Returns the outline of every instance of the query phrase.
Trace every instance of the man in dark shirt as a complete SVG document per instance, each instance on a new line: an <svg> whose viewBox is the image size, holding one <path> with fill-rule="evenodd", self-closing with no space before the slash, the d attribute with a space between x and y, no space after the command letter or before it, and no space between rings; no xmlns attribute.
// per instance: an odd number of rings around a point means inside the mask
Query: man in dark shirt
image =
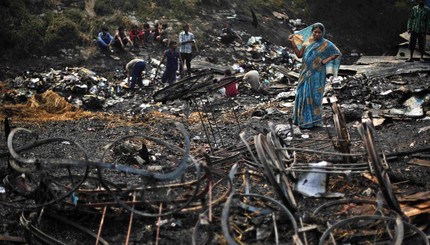
<svg viewBox="0 0 430 245"><path fill-rule="evenodd" d="M425 46L426 33L430 31L430 9L424 5L424 0L417 0L417 5L412 8L412 13L408 21L407 26L408 31L410 34L409 48L410 52L410 57L406 62L413 62L413 55L417 40L418 40L419 49L421 54L421 61L423 61L423 57L425 52L424 48Z"/></svg>

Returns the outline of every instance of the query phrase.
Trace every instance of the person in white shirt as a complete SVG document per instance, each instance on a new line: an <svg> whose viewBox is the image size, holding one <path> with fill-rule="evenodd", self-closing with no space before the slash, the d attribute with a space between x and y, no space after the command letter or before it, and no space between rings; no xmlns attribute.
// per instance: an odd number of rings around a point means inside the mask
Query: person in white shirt
<svg viewBox="0 0 430 245"><path fill-rule="evenodd" d="M192 50L193 44L198 53L198 49L196 43L195 37L193 33L189 32L189 26L190 25L186 24L183 26L183 30L179 35L179 49L181 57L181 63L183 64L185 60L185 63L187 67L187 75L191 76L191 64L192 56L193 48ZM180 71L181 75L183 74L184 70L184 68L182 64L180 67Z"/></svg>

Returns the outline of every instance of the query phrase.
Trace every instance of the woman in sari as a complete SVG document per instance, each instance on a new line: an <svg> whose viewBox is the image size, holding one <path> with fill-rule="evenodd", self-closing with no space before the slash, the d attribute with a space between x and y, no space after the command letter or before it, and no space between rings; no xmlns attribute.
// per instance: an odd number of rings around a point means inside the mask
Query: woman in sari
<svg viewBox="0 0 430 245"><path fill-rule="evenodd" d="M322 116L322 100L325 86L327 70L329 70L335 77L340 64L340 50L331 42L324 38L325 30L324 26L320 23L316 23L311 26L309 30L309 36L298 34L291 35L289 38L293 46L294 52L298 58L302 58L302 65L297 88L294 107L293 122L302 128L311 128L315 126L321 126Z"/></svg>

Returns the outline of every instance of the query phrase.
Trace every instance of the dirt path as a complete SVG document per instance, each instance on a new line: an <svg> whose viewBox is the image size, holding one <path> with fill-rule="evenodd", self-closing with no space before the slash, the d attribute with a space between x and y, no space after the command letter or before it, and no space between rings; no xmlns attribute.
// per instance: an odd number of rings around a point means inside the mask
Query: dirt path
<svg viewBox="0 0 430 245"><path fill-rule="evenodd" d="M86 0L85 3L85 10L89 15L91 17L95 17L96 15L95 10L94 12L95 0Z"/></svg>

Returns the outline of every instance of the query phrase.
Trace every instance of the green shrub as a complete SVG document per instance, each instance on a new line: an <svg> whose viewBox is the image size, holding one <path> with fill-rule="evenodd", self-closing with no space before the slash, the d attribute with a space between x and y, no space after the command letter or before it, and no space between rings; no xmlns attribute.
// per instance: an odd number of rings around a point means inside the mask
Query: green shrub
<svg viewBox="0 0 430 245"><path fill-rule="evenodd" d="M46 51L50 53L56 52L56 49L62 48L70 46L74 46L80 42L80 34L79 29L77 24L69 19L65 16L61 15L62 16L57 16L53 19L51 23L48 24L46 31L45 38L44 36Z"/></svg>
<svg viewBox="0 0 430 245"><path fill-rule="evenodd" d="M100 16L103 16L112 14L114 12L114 8L111 3L107 3L106 1L100 0L96 0L95 2L94 9L95 13Z"/></svg>
<svg viewBox="0 0 430 245"><path fill-rule="evenodd" d="M15 46L13 50L14 55L20 57L24 57L31 54L40 54L43 50L43 38L45 26L43 21L38 18L34 16L29 16L21 22L21 27L19 31L15 33L15 34L12 38L15 42Z"/></svg>

